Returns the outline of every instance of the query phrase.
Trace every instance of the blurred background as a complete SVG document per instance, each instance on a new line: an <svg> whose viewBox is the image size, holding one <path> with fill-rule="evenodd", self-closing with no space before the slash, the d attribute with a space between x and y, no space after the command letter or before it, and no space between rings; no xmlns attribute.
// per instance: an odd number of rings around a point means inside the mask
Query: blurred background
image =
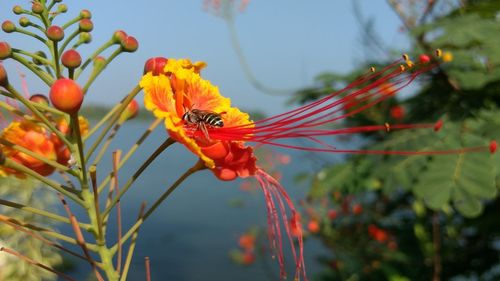
<svg viewBox="0 0 500 281"><path fill-rule="evenodd" d="M89 1L67 2L70 13L89 8L94 23L93 42L97 45L107 40L115 30L122 29L139 40L140 46L137 52L118 57L98 79L89 92L86 111L96 119L94 108L117 103L140 79L145 61L151 57L160 56L204 61L208 63L203 75L237 106L253 113L254 118L280 113L339 90L372 66L388 65L406 52L417 61L420 54L433 54L436 48L442 48L444 64L420 78L415 85L371 109L332 126L356 126L369 124L434 122L442 118L446 124L439 133L415 131L343 137L335 140L338 147L399 150L434 150L486 145L493 139L500 139L500 67L500 0L464 1L437 0L431 1L392 0L384 1L173 1ZM498 175L499 156L485 153L438 156L358 156L330 155L264 148L259 153L260 163L280 179L302 211L303 226L307 234L305 249L308 275L311 280L495 280L500 278ZM252 181L219 182L208 172L188 180L142 228L129 280L142 280L144 276L144 256L151 258L153 280L278 280L278 263L270 257L265 229L266 217L263 197ZM134 221L141 201L151 201L196 159L179 146L153 165L123 200L126 226ZM87 278L90 268L64 255L62 261L52 252L37 253L46 261L60 266L79 280ZM0 264L5 280L39 280L43 277L31 267L3 261L0 255ZM0 239L9 245L26 243L27 238L9 231L7 226L0 225ZM163 130L157 130L140 152L148 156L167 135ZM27 195L15 193L16 185L3 181L3 197L30 200L37 189ZM119 133L127 137L145 129L148 116L132 122ZM2 33L0 39L9 41L15 47L38 48L21 36ZM26 72L28 91L46 93L48 89ZM16 19L9 9L20 2L3 0L0 19ZM127 149L136 139L122 137L115 144L116 148ZM128 162L122 175L131 174L142 160ZM14 62L4 61L6 68L22 70ZM81 48L83 58L96 48ZM20 85L22 81L11 74L13 85ZM66 232L65 225L52 226ZM45 203L60 207L49 199ZM293 266L288 264L288 272L293 272Z"/></svg>

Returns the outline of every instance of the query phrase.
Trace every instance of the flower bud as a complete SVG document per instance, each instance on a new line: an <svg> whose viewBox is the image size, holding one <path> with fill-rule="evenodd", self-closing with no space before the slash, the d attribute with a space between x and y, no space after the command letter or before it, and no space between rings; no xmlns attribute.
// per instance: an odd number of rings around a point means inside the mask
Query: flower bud
<svg viewBox="0 0 500 281"><path fill-rule="evenodd" d="M22 27L26 27L30 25L30 20L26 17L22 17L19 19L19 23Z"/></svg>
<svg viewBox="0 0 500 281"><path fill-rule="evenodd" d="M138 114L139 112L139 106L136 100L132 100L127 106L121 115L121 119L124 121L135 118Z"/></svg>
<svg viewBox="0 0 500 281"><path fill-rule="evenodd" d="M4 64L0 64L0 86L5 87L9 84L8 80L8 76L6 70L3 65Z"/></svg>
<svg viewBox="0 0 500 281"><path fill-rule="evenodd" d="M89 19L81 19L79 23L79 27L80 31L87 32L89 32L93 30L93 24L91 20Z"/></svg>
<svg viewBox="0 0 500 281"><path fill-rule="evenodd" d="M57 6L57 12L60 13L66 13L68 9L67 6L68 5L62 4L61 4Z"/></svg>
<svg viewBox="0 0 500 281"><path fill-rule="evenodd" d="M97 56L94 60L93 64L94 68L99 68L104 66L106 62L106 59L105 58L101 56Z"/></svg>
<svg viewBox="0 0 500 281"><path fill-rule="evenodd" d="M39 51L35 52L35 54L36 55L43 58L47 58L46 54L42 51ZM40 61L39 59L33 58L33 63L36 65L44 65L44 62Z"/></svg>
<svg viewBox="0 0 500 281"><path fill-rule="evenodd" d="M90 11L85 9L83 10L81 10L80 15L81 18L84 19L90 19L92 16Z"/></svg>
<svg viewBox="0 0 500 281"><path fill-rule="evenodd" d="M430 58L429 56L425 54L421 54L419 57L419 59L420 63L425 64L429 63L431 59Z"/></svg>
<svg viewBox="0 0 500 281"><path fill-rule="evenodd" d="M79 37L79 41L86 44L90 43L92 41L92 37L90 33L86 32L81 32L83 33L80 33Z"/></svg>
<svg viewBox="0 0 500 281"><path fill-rule="evenodd" d="M164 68L167 63L168 59L163 57L155 57L147 60L144 67L144 74L145 74L151 71L154 76L158 76L160 74L164 74Z"/></svg>
<svg viewBox="0 0 500 281"><path fill-rule="evenodd" d="M54 82L50 90L49 96L50 100L54 107L62 111L67 113L72 114L76 113L80 108L84 98L83 92L79 85L75 81L70 79L63 78Z"/></svg>
<svg viewBox="0 0 500 281"><path fill-rule="evenodd" d="M14 14L18 15L23 13L24 11L24 10L21 6L17 5L15 6L14 6L12 11L13 11Z"/></svg>
<svg viewBox="0 0 500 281"><path fill-rule="evenodd" d="M2 23L2 30L7 33L11 33L15 31L16 30L16 26L15 25L12 21L7 20Z"/></svg>
<svg viewBox="0 0 500 281"><path fill-rule="evenodd" d="M44 9L44 7L41 3L37 2L33 2L31 9L33 13L38 14L39 14L39 15L43 13Z"/></svg>
<svg viewBox="0 0 500 281"><path fill-rule="evenodd" d="M64 37L64 31L61 27L54 25L52 26L51 26L47 29L46 34L49 39L55 42L61 41Z"/></svg>
<svg viewBox="0 0 500 281"><path fill-rule="evenodd" d="M10 46L7 42L0 42L0 60L3 60L10 57L12 54L12 50Z"/></svg>
<svg viewBox="0 0 500 281"><path fill-rule="evenodd" d="M126 52L135 52L138 48L139 44L135 37L131 36L127 36L125 39L120 42L122 49Z"/></svg>
<svg viewBox="0 0 500 281"><path fill-rule="evenodd" d="M33 94L29 99L31 102L40 104L48 106L49 105L49 101L47 97L45 95L41 94Z"/></svg>
<svg viewBox="0 0 500 281"><path fill-rule="evenodd" d="M81 65L82 59L80 55L76 50L72 49L71 49L64 52L61 57L61 61L63 65L69 69L73 69L78 67Z"/></svg>
<svg viewBox="0 0 500 281"><path fill-rule="evenodd" d="M115 44L119 44L127 37L127 33L122 30L118 30L113 33L112 39Z"/></svg>

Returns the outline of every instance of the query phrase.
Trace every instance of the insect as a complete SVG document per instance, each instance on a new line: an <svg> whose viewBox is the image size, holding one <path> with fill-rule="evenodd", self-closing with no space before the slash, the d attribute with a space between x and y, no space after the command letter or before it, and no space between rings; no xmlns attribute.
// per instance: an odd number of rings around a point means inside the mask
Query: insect
<svg viewBox="0 0 500 281"><path fill-rule="evenodd" d="M222 119L221 113L217 113L212 111L195 109L191 109L186 111L183 115L182 118L187 124L192 125L196 125L198 129L202 131L206 139L210 140L208 133L207 126L212 127L216 127L220 128L224 126L224 123Z"/></svg>

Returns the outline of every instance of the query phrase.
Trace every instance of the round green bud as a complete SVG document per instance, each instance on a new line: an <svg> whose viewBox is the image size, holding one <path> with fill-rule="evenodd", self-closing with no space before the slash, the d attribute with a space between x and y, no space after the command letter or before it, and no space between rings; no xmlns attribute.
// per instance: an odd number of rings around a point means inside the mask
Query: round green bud
<svg viewBox="0 0 500 281"><path fill-rule="evenodd" d="M35 54L36 55L43 58L47 58L46 54L42 51L39 51L35 52ZM33 59L33 63L36 65L44 65L44 63L38 59L34 58Z"/></svg>
<svg viewBox="0 0 500 281"><path fill-rule="evenodd" d="M30 20L26 17L22 17L19 19L19 23L22 27L26 27L30 25Z"/></svg>
<svg viewBox="0 0 500 281"><path fill-rule="evenodd" d="M57 6L57 12L60 13L66 13L68 9L67 6L68 5L62 4L61 4Z"/></svg>
<svg viewBox="0 0 500 281"><path fill-rule="evenodd" d="M93 22L89 19L86 18L81 20L80 19L79 26L80 31L89 32L93 30Z"/></svg>
<svg viewBox="0 0 500 281"><path fill-rule="evenodd" d="M90 43L92 41L92 37L90 33L86 32L81 32L79 36L79 41L86 44Z"/></svg>
<svg viewBox="0 0 500 281"><path fill-rule="evenodd" d="M72 49L71 49L64 52L61 57L61 61L63 65L69 69L73 69L79 67L81 64L82 60L81 56L76 50Z"/></svg>
<svg viewBox="0 0 500 281"><path fill-rule="evenodd" d="M17 15L21 14L25 11L24 10L21 6L17 5L13 7L13 13Z"/></svg>
<svg viewBox="0 0 500 281"><path fill-rule="evenodd" d="M115 44L121 44L122 41L127 37L127 33L125 31L121 30L118 30L114 32L112 36L112 39Z"/></svg>
<svg viewBox="0 0 500 281"><path fill-rule="evenodd" d="M15 31L16 30L16 26L15 25L12 21L7 20L2 23L2 30L7 33L11 33Z"/></svg>
<svg viewBox="0 0 500 281"><path fill-rule="evenodd" d="M90 19L92 16L91 12L89 10L83 9L85 10L81 10L80 15L81 18L84 19Z"/></svg>

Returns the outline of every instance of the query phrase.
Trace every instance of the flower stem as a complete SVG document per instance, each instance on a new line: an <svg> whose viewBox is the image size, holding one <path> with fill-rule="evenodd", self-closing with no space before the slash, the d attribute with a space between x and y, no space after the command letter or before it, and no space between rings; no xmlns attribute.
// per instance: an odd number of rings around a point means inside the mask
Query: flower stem
<svg viewBox="0 0 500 281"><path fill-rule="evenodd" d="M59 53L62 54L67 46L80 32L79 28L72 33L72 34L67 37L63 44L59 49Z"/></svg>
<svg viewBox="0 0 500 281"><path fill-rule="evenodd" d="M109 40L109 41L105 43L90 56L82 65L75 75L75 78L76 80L85 69L98 55L111 46L115 44L114 43L112 40Z"/></svg>
<svg viewBox="0 0 500 281"><path fill-rule="evenodd" d="M150 126L136 142L122 159L118 165L118 171L134 153L137 149L143 142L160 123L163 120L159 118L153 122ZM104 189L107 184L113 175L113 173L110 173L101 183L98 188L98 193L101 193L102 189Z"/></svg>
<svg viewBox="0 0 500 281"><path fill-rule="evenodd" d="M104 138L109 131L117 121L120 118L121 114L126 107L137 94L141 91L141 87L137 84L132 90L120 104L117 109L116 113L114 115L108 123L108 124L103 130L92 145L87 151L85 158L87 162L90 158L92 154L97 148Z"/></svg>
<svg viewBox="0 0 500 281"><path fill-rule="evenodd" d="M5 161L4 166L10 168L14 169L22 173L30 176L44 183L48 186L52 188L70 198L76 203L82 206L85 206L79 194L75 191L56 182L48 178L43 176L21 164L18 163L6 157Z"/></svg>
<svg viewBox="0 0 500 281"><path fill-rule="evenodd" d="M100 73L105 69L108 64L122 52L122 50L123 49L119 48L113 52L103 64L98 68L94 69L85 85L84 84L83 90L84 94L86 94L89 88Z"/></svg>
<svg viewBox="0 0 500 281"><path fill-rule="evenodd" d="M56 221L69 224L70 222L68 218L59 215L54 213L39 209L28 206L22 204L9 201L4 199L0 199L0 205L2 205L28 212L34 214L49 218ZM86 230L90 228L90 224L80 223L80 227Z"/></svg>
<svg viewBox="0 0 500 281"><path fill-rule="evenodd" d="M156 209L183 181L196 172L201 170L206 169L206 167L203 161L199 160L194 166L189 169L182 175L162 194L145 213L144 216L139 219L128 231L122 238L122 243L125 243L130 237L146 220ZM114 253L117 251L118 244L109 249Z"/></svg>
<svg viewBox="0 0 500 281"><path fill-rule="evenodd" d="M12 58L22 64L36 75L49 86L51 86L53 82L53 78L51 77L46 73L42 71L24 58L18 54L14 53L12 53Z"/></svg>
<svg viewBox="0 0 500 281"><path fill-rule="evenodd" d="M52 63L52 62L45 58L36 54L31 53L20 49L17 49L13 48L12 50L13 52L21 54L32 58L38 60L44 64L47 65L51 65L49 66L54 67Z"/></svg>
<svg viewBox="0 0 500 281"><path fill-rule="evenodd" d="M109 213L117 203L120 199L131 186L139 177L146 168L168 147L175 142L173 139L169 138L161 144L139 168L131 177L116 196L113 199L110 204L105 210L102 215L105 219Z"/></svg>

